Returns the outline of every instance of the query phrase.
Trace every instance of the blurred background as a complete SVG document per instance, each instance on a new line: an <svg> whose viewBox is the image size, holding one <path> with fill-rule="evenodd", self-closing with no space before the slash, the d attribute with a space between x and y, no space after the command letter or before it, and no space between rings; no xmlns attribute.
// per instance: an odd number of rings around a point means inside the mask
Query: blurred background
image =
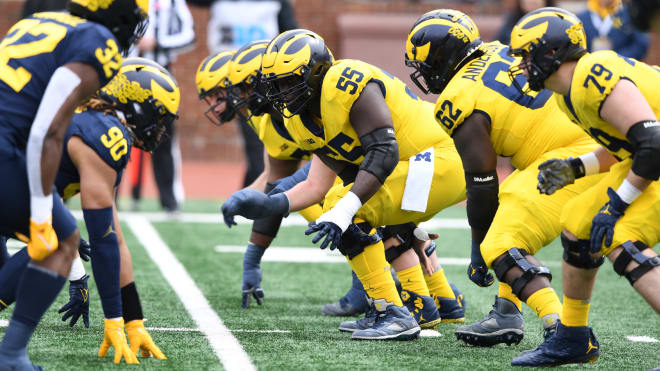
<svg viewBox="0 0 660 371"><path fill-rule="evenodd" d="M540 7L549 3L578 13L582 11L587 32L592 28L593 48L618 48L617 44L623 44L630 56L652 64L660 64L660 34L655 32L630 36L613 35L620 31L628 34L637 32L630 28L617 0L471 0L289 0L297 25L320 33L337 58L359 59L383 68L401 79L423 99L435 102L435 96L423 96L411 82L408 71L403 63L405 39L414 21L425 12L439 8L451 8L460 10L471 16L479 27L482 39L486 41L496 40L504 27L515 22L519 16L521 7ZM209 53L208 32L211 19L213 0L187 1L194 29L194 43L188 44L169 65L181 87L182 99L177 127L182 164L180 172L186 199L206 198L221 199L243 186L247 164L240 127L236 122L217 127L210 123L204 115L208 105L198 99L195 84L195 75L198 65ZM25 0L0 0L0 34L4 35L14 22L20 19L27 5ZM158 198L158 193L154 183L151 167L143 164L144 176L142 195L148 199ZM124 179L121 191L127 197L131 192L128 180ZM241 35L249 42L252 35ZM45 3L54 4L55 0L46 0ZM611 35L611 41L606 40L605 35Z"/></svg>

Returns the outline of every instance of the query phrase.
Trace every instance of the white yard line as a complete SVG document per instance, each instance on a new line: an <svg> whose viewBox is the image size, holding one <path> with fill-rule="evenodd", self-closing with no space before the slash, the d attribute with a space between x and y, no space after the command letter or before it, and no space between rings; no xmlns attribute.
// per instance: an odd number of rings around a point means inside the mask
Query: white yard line
<svg viewBox="0 0 660 371"><path fill-rule="evenodd" d="M216 213L181 213L172 215L162 212L122 212L119 213L120 219L125 220L135 217L143 217L152 222L157 222L174 221L190 223L219 224L224 225L220 212ZM466 218L436 218L420 224L424 228L431 230L436 229L469 229L469 225ZM305 226L309 223L303 217L298 214L294 214L282 220L282 227L295 226ZM242 217L236 217L237 224L242 225L250 225L252 221ZM72 212L77 219L82 219L82 212L78 210Z"/></svg>
<svg viewBox="0 0 660 371"><path fill-rule="evenodd" d="M660 340L656 339L652 337L646 336L626 336L627 339L633 342L640 342L655 343L660 342Z"/></svg>
<svg viewBox="0 0 660 371"><path fill-rule="evenodd" d="M147 218L137 215L131 215L124 218L136 237L143 246L150 257L159 268L163 276L173 289L197 325L206 336L212 348L222 363L226 370L256 370L256 368L238 341L224 325L221 319L211 307L201 291L183 266L177 259L156 231Z"/></svg>

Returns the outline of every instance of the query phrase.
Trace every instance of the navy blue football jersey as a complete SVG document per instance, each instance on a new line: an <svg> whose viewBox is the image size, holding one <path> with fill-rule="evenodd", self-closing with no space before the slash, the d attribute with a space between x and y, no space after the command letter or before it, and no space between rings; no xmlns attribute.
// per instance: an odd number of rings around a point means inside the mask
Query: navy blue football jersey
<svg viewBox="0 0 660 371"><path fill-rule="evenodd" d="M76 167L68 154L67 147L69 139L73 136L81 137L82 141L95 151L107 164L117 172L115 187L119 185L123 171L128 162L131 148L131 141L128 131L115 116L98 111L89 109L75 114L65 136L64 149L60 166L55 181L55 185L60 196L66 199L71 198L80 191L80 176Z"/></svg>
<svg viewBox="0 0 660 371"><path fill-rule="evenodd" d="M73 62L80 62L92 66L98 73L99 80L102 87L115 76L121 65L122 58L115 38L109 30L101 25L66 13L54 12L45 12L35 14L19 21L11 28L0 43L0 136L8 145L24 151L31 126L48 83L55 70L61 66Z"/></svg>

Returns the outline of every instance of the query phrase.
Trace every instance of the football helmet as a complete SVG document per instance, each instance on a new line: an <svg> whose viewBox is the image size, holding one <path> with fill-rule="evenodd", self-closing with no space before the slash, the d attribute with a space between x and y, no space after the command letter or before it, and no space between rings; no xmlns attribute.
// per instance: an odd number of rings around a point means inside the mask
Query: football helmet
<svg viewBox="0 0 660 371"><path fill-rule="evenodd" d="M99 91L99 96L105 100L114 104L117 109L123 113L128 128L135 146L147 152L153 151L167 135L170 131L174 120L178 118L177 114L180 101L180 92L178 84L172 75L165 69L154 62L141 58L127 58L123 62L118 74L104 87Z"/></svg>
<svg viewBox="0 0 660 371"><path fill-rule="evenodd" d="M582 23L574 14L559 8L546 7L538 9L527 14L519 20L512 30L510 55L523 57L523 62L509 71L511 78L525 69L528 75L529 89L537 91L544 89L544 81L559 68L564 61L576 60L587 53L586 35ZM523 90L513 79L518 89Z"/></svg>
<svg viewBox="0 0 660 371"><path fill-rule="evenodd" d="M196 72L196 84L199 98L204 100L209 104L209 108L205 113L206 117L213 123L219 126L232 120L235 115L235 111L229 106L227 91L227 77L229 73L231 60L236 51L224 51L209 56L202 61ZM214 109L222 103L226 103L226 109L220 114L216 114Z"/></svg>
<svg viewBox="0 0 660 371"><path fill-rule="evenodd" d="M227 89L229 98L229 105L239 116L243 116L241 109L247 104L250 117L242 117L247 120L252 116L259 116L266 113L268 106L263 85L261 82L261 67L262 57L268 45L268 40L261 41L255 41L240 48L232 58L227 80L228 85Z"/></svg>
<svg viewBox="0 0 660 371"><path fill-rule="evenodd" d="M405 65L416 69L410 76L413 82L426 94L430 93L440 94L454 75L470 58L479 49L482 44L477 26L470 17L459 11L447 9L439 9L424 14L414 24L408 36L406 43Z"/></svg>
<svg viewBox="0 0 660 371"><path fill-rule="evenodd" d="M119 45L125 56L132 44L144 35L148 24L149 4L149 0L69 0L67 6L67 10L72 14L103 25L108 28L118 41Z"/></svg>
<svg viewBox="0 0 660 371"><path fill-rule="evenodd" d="M320 99L322 83L325 74L335 61L331 52L326 46L324 40L314 32L303 29L294 29L280 34L270 42L262 59L262 79L266 86L267 98L284 118L289 118L301 112L312 99Z"/></svg>

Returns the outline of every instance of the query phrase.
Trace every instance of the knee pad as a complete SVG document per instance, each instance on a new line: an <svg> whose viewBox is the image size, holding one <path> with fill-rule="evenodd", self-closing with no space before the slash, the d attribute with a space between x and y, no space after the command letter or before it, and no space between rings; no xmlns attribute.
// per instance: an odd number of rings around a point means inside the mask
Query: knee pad
<svg viewBox="0 0 660 371"><path fill-rule="evenodd" d="M283 217L280 215L274 215L262 219L258 219L253 222L252 228L252 232L261 234L272 237L276 237ZM275 185L267 182L264 192L268 194L269 192L275 188Z"/></svg>
<svg viewBox="0 0 660 371"><path fill-rule="evenodd" d="M363 223L351 224L341 238L340 243L338 248L341 253L351 259L363 252L365 247L376 243L381 240L381 236L377 233L370 235L369 233L372 228L370 224L364 221Z"/></svg>
<svg viewBox="0 0 660 371"><path fill-rule="evenodd" d="M561 242L564 250L563 259L566 263L574 267L582 269L592 269L600 267L603 263L605 259L604 256L598 258L594 258L590 255L589 240L582 240L574 241L567 238L562 234L561 237Z"/></svg>
<svg viewBox="0 0 660 371"><path fill-rule="evenodd" d="M632 285L642 276L654 268L660 266L660 256L649 257L641 253L642 251L649 247L640 241L630 242L632 241L627 241L620 246L624 249L614 261L613 264L614 271L621 276L625 276ZM639 264L639 266L626 273L624 268L633 260Z"/></svg>
<svg viewBox="0 0 660 371"><path fill-rule="evenodd" d="M400 243L385 250L386 262L391 263L408 250L412 248L412 244L413 232L416 227L414 223L407 223L398 225L388 226L379 229L379 232L382 237L382 240L385 241L393 237L397 239Z"/></svg>
<svg viewBox="0 0 660 371"><path fill-rule="evenodd" d="M516 248L511 248L505 253L501 259L497 259L497 263L493 264L493 268L497 277L501 282L505 282L503 279L508 271L515 266L519 267L523 271L522 275L509 284L511 287L514 294L519 298L524 288L535 276L540 275L547 276L549 280L552 280L552 276L549 269L543 266L536 266L531 263L525 258L529 253L523 250Z"/></svg>

